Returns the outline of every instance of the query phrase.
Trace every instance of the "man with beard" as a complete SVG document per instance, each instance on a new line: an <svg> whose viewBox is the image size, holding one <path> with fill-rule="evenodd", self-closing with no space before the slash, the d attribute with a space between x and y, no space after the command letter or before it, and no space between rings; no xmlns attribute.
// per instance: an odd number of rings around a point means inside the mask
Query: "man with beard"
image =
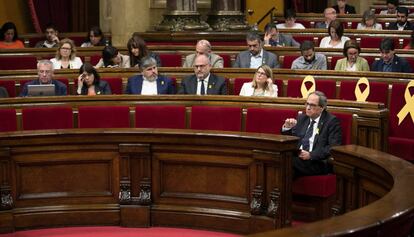
<svg viewBox="0 0 414 237"><path fill-rule="evenodd" d="M249 32L247 35L246 40L248 46L248 50L238 53L235 63L232 67L239 68L252 68L256 69L262 65L267 65L272 68L279 68L280 66L278 61L276 55L263 49L263 43L261 37L257 33L253 32Z"/></svg>
<svg viewBox="0 0 414 237"><path fill-rule="evenodd" d="M291 69L296 69L317 70L326 70L327 68L327 63L325 55L324 55L320 53L315 53L314 47L314 43L311 41L305 41L301 44L300 48L302 56L299 57L294 60L292 64Z"/></svg>
<svg viewBox="0 0 414 237"><path fill-rule="evenodd" d="M163 94L175 94L175 89L172 80L166 77L158 75L157 62L154 58L150 57L144 57L141 61L140 67L141 75L136 75L128 79L126 90L126 94L152 95Z"/></svg>
<svg viewBox="0 0 414 237"><path fill-rule="evenodd" d="M35 47L38 48L51 48L58 47L59 40L58 35L58 31L54 25L50 24L46 26L45 34L46 38L46 40L43 40L36 43Z"/></svg>
<svg viewBox="0 0 414 237"><path fill-rule="evenodd" d="M399 31L406 30L413 30L413 25L412 23L408 21L408 15L409 13L408 8L404 7L398 7L397 10L397 21L390 24L388 28L390 30L401 30Z"/></svg>
<svg viewBox="0 0 414 237"><path fill-rule="evenodd" d="M212 66L208 56L203 54L201 55L197 55L194 62L194 72L195 74L185 78L182 80L180 89L178 94L185 94L208 95L227 95L227 89L225 79L210 73Z"/></svg>
<svg viewBox="0 0 414 237"><path fill-rule="evenodd" d="M396 72L411 73L412 71L411 67L407 60L403 58L396 55L395 54L395 49L394 40L391 38L384 38L381 42L380 47L380 51L381 59L379 60L374 61L371 67L371 71L388 72Z"/></svg>

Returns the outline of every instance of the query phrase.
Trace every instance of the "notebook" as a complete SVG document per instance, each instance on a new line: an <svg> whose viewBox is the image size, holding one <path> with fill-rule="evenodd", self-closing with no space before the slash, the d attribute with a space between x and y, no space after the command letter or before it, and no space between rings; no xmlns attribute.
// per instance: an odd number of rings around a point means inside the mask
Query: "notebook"
<svg viewBox="0 0 414 237"><path fill-rule="evenodd" d="M43 85L28 85L28 96L54 96L55 94L55 85L53 84L45 84Z"/></svg>

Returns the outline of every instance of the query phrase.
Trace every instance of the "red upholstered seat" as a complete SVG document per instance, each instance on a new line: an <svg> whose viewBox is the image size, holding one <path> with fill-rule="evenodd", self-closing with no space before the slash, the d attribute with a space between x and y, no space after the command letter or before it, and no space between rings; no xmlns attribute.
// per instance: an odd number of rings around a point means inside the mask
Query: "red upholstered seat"
<svg viewBox="0 0 414 237"><path fill-rule="evenodd" d="M347 113L333 112L332 114L336 116L340 121L341 128L342 132L342 144L344 145L351 144L352 142L352 127L353 119L352 114Z"/></svg>
<svg viewBox="0 0 414 237"><path fill-rule="evenodd" d="M118 77L115 77L111 78L102 78L102 80L107 81L111 89L112 94L116 94L120 95L123 94L122 79L123 78Z"/></svg>
<svg viewBox="0 0 414 237"><path fill-rule="evenodd" d="M73 128L73 115L71 107L34 107L32 108L26 108L22 109L22 118L23 130L31 130L54 129L68 129Z"/></svg>
<svg viewBox="0 0 414 237"><path fill-rule="evenodd" d="M367 99L367 101L372 102L377 102L384 103L385 106L388 106L388 84L383 82L370 82L370 94ZM350 100L354 101L356 100L355 93L355 86L357 85L357 81L351 80L342 80L340 86L340 93L339 98L345 100ZM366 88L362 86L360 87L361 91Z"/></svg>
<svg viewBox="0 0 414 237"><path fill-rule="evenodd" d="M292 186L292 190L293 194L305 195L309 196L322 197L328 197L334 195L336 192L336 175L330 174L331 175L308 176L300 177L293 181Z"/></svg>
<svg viewBox="0 0 414 237"><path fill-rule="evenodd" d="M378 49L383 38L384 37L362 37L360 41L360 47L363 48L374 48ZM398 45L398 38L395 43L395 45Z"/></svg>
<svg viewBox="0 0 414 237"><path fill-rule="evenodd" d="M5 80L1 80L0 82L0 86L5 88L7 90L9 97L15 97L16 95L15 82L13 81Z"/></svg>
<svg viewBox="0 0 414 237"><path fill-rule="evenodd" d="M186 115L186 111L185 106L153 105L155 106L135 106L135 127L140 128L163 128L186 129L186 121L185 119Z"/></svg>
<svg viewBox="0 0 414 237"><path fill-rule="evenodd" d="M313 41L315 45L315 46L319 45L319 38L315 43L314 36L310 36L298 35L294 35L293 37L297 42L302 43L306 40L309 41Z"/></svg>
<svg viewBox="0 0 414 237"><path fill-rule="evenodd" d="M235 78L234 81L234 95L239 95L242 87L244 83L251 82L252 80L252 78Z"/></svg>
<svg viewBox="0 0 414 237"><path fill-rule="evenodd" d="M224 68L231 68L232 66L231 60L231 56L228 54L219 54L219 57L220 55L223 59L223 64Z"/></svg>
<svg viewBox="0 0 414 237"><path fill-rule="evenodd" d="M316 90L324 92L328 99L335 99L336 95L336 81L332 80L319 80L315 79L316 86ZM301 90L302 80L294 79L290 79L288 80L287 91L287 96L290 97L302 98Z"/></svg>
<svg viewBox="0 0 414 237"><path fill-rule="evenodd" d="M78 113L78 122L79 128L125 128L130 127L129 108L128 106L80 106Z"/></svg>
<svg viewBox="0 0 414 237"><path fill-rule="evenodd" d="M283 61L282 68L289 69L291 68L293 61L297 58L301 56L302 55L286 55L283 57Z"/></svg>
<svg viewBox="0 0 414 237"><path fill-rule="evenodd" d="M237 107L230 107L208 106L193 106L191 116L191 129L210 130L236 131L241 131L241 108Z"/></svg>
<svg viewBox="0 0 414 237"><path fill-rule="evenodd" d="M0 109L0 132L16 131L17 129L16 113L15 109Z"/></svg>
<svg viewBox="0 0 414 237"><path fill-rule="evenodd" d="M37 67L37 58L34 56L3 56L1 57L0 58L0 70L7 70L26 69L36 69Z"/></svg>
<svg viewBox="0 0 414 237"><path fill-rule="evenodd" d="M246 132L255 132L264 133L279 134L285 119L290 118L297 118L297 111L292 109L284 109L262 108L247 108L246 127Z"/></svg>
<svg viewBox="0 0 414 237"><path fill-rule="evenodd" d="M160 54L161 65L164 67L181 67L182 65L182 56L179 54Z"/></svg>
<svg viewBox="0 0 414 237"><path fill-rule="evenodd" d="M397 83L392 86L390 106L389 125L389 135L388 139L389 145L389 153L397 156L407 160L414 161L414 124L411 118L411 116L409 113L398 126L399 119L397 115L406 104L406 101L404 96L407 84L401 84ZM410 93L412 96L412 91Z"/></svg>
<svg viewBox="0 0 414 237"><path fill-rule="evenodd" d="M96 65L100 60L101 59L101 55L91 55L90 58L90 62L92 65ZM84 60L83 62L85 62Z"/></svg>
<svg viewBox="0 0 414 237"><path fill-rule="evenodd" d="M344 58L341 56L334 56L331 58L330 67L327 67L331 70L335 70L335 67L338 60Z"/></svg>

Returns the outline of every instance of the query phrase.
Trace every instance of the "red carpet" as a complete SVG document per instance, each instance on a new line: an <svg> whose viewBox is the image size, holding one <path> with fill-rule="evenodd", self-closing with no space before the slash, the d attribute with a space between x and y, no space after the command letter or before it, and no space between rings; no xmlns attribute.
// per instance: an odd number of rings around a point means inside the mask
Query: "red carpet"
<svg viewBox="0 0 414 237"><path fill-rule="evenodd" d="M134 228L112 227L67 227L65 228L58 228L34 230L22 231L18 231L14 233L4 234L0 234L0 237L92 237L96 236L103 237L166 237L236 237L241 237L238 235L218 232L188 229L168 228L161 227L143 228Z"/></svg>

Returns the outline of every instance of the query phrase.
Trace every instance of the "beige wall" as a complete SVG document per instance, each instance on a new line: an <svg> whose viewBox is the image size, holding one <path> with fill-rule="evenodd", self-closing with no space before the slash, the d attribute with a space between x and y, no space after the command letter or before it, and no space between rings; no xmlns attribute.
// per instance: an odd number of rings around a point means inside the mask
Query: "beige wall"
<svg viewBox="0 0 414 237"><path fill-rule="evenodd" d="M19 33L30 33L34 32L34 28L32 25L30 14L26 0L0 0L0 28L6 21L11 21L15 23L17 27Z"/></svg>
<svg viewBox="0 0 414 237"><path fill-rule="evenodd" d="M274 14L283 14L284 5L283 0L259 0L261 1L255 0L247 0L246 3L246 9L250 9L254 11L252 15L247 15L247 20L250 25L252 25L255 23L263 16L273 7L276 7L276 11L274 11ZM270 17L267 19L263 20L259 27L262 30L266 24L270 21Z"/></svg>

